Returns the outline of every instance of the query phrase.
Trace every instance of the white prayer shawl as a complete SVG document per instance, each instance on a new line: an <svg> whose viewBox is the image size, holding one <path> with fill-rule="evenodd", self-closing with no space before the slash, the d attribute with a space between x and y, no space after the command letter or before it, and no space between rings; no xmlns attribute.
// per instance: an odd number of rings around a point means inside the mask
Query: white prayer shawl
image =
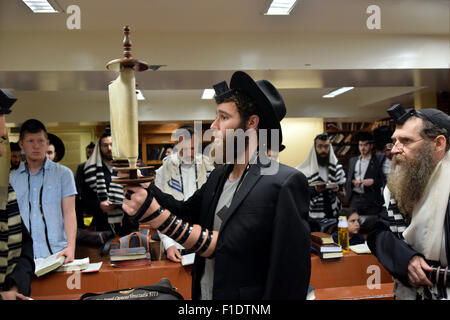
<svg viewBox="0 0 450 320"><path fill-rule="evenodd" d="M445 217L450 191L450 150L441 161L436 166L433 172L421 198L413 210L410 224L403 233L404 240L415 250L421 253L429 260L440 261L442 267L448 265L446 254L444 225ZM415 289L406 287L397 280L394 290L397 289L396 296L401 299L415 299L417 291L421 295L420 290L416 291ZM450 297L450 291L447 287L447 296ZM430 291L434 294L435 288Z"/></svg>
<svg viewBox="0 0 450 320"><path fill-rule="evenodd" d="M165 177L165 181L161 181L162 191L165 193L171 194L175 199L180 200L185 200L185 197L183 193L182 178L180 175L180 167L181 161L180 157L176 154L172 154L164 159L162 167L163 172L162 176ZM196 182L199 188L205 183L210 173L214 168L214 167L210 159L201 154L196 154L194 164L196 166L197 178Z"/></svg>
<svg viewBox="0 0 450 320"><path fill-rule="evenodd" d="M323 181L319 173L319 166L314 144L304 162L297 166L296 169L302 172L308 180L309 184L316 181ZM346 180L344 171L341 164L338 163L338 160L331 145L330 146L328 173L328 181L324 182L332 182L340 185L344 184ZM309 214L311 218L321 218L325 217L323 195L321 194L310 199L310 212ZM334 193L330 193L332 197L330 200L333 214L333 217L337 215L341 208L341 203L338 197Z"/></svg>

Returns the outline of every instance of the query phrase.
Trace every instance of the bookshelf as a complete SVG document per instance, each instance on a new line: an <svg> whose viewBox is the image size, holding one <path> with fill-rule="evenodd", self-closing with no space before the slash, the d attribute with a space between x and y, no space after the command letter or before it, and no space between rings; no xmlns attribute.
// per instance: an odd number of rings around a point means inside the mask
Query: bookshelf
<svg viewBox="0 0 450 320"><path fill-rule="evenodd" d="M372 132L372 130L382 124L380 120L376 122L324 122L324 132L328 133L335 154L345 171L347 170L349 158L359 155L358 143L357 138L358 134L362 132Z"/></svg>

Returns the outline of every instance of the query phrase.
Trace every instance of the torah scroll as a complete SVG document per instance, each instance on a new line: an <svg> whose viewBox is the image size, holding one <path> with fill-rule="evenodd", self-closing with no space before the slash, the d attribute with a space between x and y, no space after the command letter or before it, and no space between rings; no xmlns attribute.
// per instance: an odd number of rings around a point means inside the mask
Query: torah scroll
<svg viewBox="0 0 450 320"><path fill-rule="evenodd" d="M119 77L109 85L110 114L112 143L112 154L114 160L128 160L130 168L136 168L136 163L138 156L138 118L137 109L138 105L136 93L136 84L133 68L123 68L120 73Z"/></svg>

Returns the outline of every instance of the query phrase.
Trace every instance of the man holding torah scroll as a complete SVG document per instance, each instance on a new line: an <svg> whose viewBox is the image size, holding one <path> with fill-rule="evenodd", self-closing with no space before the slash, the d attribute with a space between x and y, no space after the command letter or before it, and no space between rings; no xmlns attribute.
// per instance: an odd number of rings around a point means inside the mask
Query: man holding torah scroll
<svg viewBox="0 0 450 320"><path fill-rule="evenodd" d="M307 219L309 208L309 196L307 180L301 172L267 158L267 149L278 150L282 137L280 122L286 113L284 102L276 88L267 80L255 81L245 73L238 71L233 74L229 88L225 81L215 85L217 107L216 111L217 117L211 126L215 133L216 156L223 155L227 162L213 171L205 184L186 201L178 201L152 185L147 189L140 187L127 187L123 208L126 213L142 222L149 221L151 225L174 239L185 247L197 253L193 269L192 299L305 299L310 277L310 233Z"/></svg>

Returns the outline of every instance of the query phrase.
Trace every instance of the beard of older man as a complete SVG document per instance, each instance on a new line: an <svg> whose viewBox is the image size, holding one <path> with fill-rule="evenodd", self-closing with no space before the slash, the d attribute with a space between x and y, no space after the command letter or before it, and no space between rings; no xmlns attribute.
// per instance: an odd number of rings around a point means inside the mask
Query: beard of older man
<svg viewBox="0 0 450 320"><path fill-rule="evenodd" d="M387 186L396 201L401 213L407 214L411 216L414 208L421 198L433 171L436 166L433 157L431 142L425 141L424 144L417 154L415 158L409 160L400 154L393 155L392 168L387 181Z"/></svg>

